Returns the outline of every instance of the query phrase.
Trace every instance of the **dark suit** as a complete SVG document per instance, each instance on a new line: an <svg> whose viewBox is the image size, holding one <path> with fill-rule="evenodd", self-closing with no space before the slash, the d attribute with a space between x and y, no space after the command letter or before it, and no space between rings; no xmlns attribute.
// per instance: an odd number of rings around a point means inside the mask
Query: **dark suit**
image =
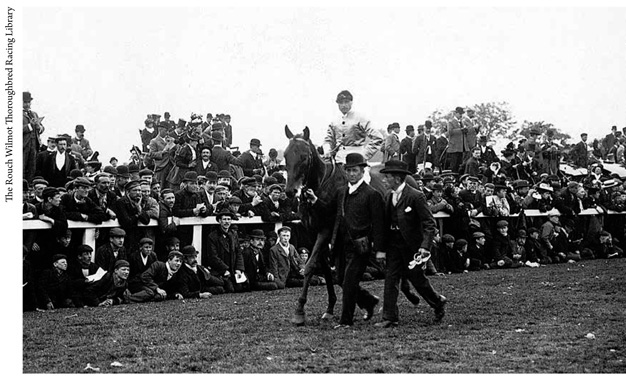
<svg viewBox="0 0 626 376"><path fill-rule="evenodd" d="M237 234L234 230L230 229L228 233L224 233L222 229L218 228L211 233L208 238L208 243L207 252L202 252L202 264L208 266L220 276L229 271L231 275L230 279L225 280L225 285L224 287L226 292L233 292L235 287L234 275L236 270L245 271L245 268Z"/></svg>
<svg viewBox="0 0 626 376"><path fill-rule="evenodd" d="M264 170L263 159L258 155L254 157L249 150L244 152L237 158L239 163L242 168L244 175L250 177L255 174L254 170ZM263 175L262 173L258 175Z"/></svg>
<svg viewBox="0 0 626 376"><path fill-rule="evenodd" d="M415 162L416 168L418 168L420 164L427 162L432 162L433 166L437 166L436 161L436 148L437 140L435 136L431 134L428 137L424 134L416 137L414 141L412 150L416 157Z"/></svg>
<svg viewBox="0 0 626 376"><path fill-rule="evenodd" d="M59 151L54 151L43 158L41 169L36 171L36 175L42 176L46 180L49 182L49 186L54 187L64 187L71 170L79 168L78 167L74 158L67 150L64 154L65 156L65 161L63 167L59 170L56 163L56 157Z"/></svg>
<svg viewBox="0 0 626 376"><path fill-rule="evenodd" d="M130 267L130 273L128 279L131 290L136 290L132 287L141 286L141 277L142 273L148 269L153 262L157 261L157 256L155 252L150 252L147 257L147 261L145 265L143 262L142 255L140 251L138 251L131 254L128 260Z"/></svg>
<svg viewBox="0 0 626 376"><path fill-rule="evenodd" d="M126 231L125 245L131 254L134 251L138 248L138 243L143 233L138 226L139 223L145 224L149 224L150 218L147 212L138 207L133 203L128 195L126 195L117 201L114 210L117 215L120 226Z"/></svg>
<svg viewBox="0 0 626 376"><path fill-rule="evenodd" d="M588 164L588 145L583 141L581 141L577 144L576 144L572 150L572 160L577 167L587 168Z"/></svg>
<svg viewBox="0 0 626 376"><path fill-rule="evenodd" d="M412 151L413 147L413 138L407 136L400 142L400 146L399 153L401 156L401 160L408 164L408 168L411 173L415 173L416 169L415 162L416 154Z"/></svg>
<svg viewBox="0 0 626 376"><path fill-rule="evenodd" d="M229 165L232 164L241 165L237 158L232 155L231 153L220 146L215 145L212 150L211 160L217 165L218 172L224 170L229 171Z"/></svg>
<svg viewBox="0 0 626 376"><path fill-rule="evenodd" d="M430 306L437 309L442 305L443 300L441 295L434 291L421 266L417 266L412 269L406 269L420 248L430 249L436 229L436 222L427 206L424 194L406 184L396 206L392 205L392 193L387 194L385 205L385 243L387 251L387 268L384 291L383 320L398 322L399 315L397 303L400 280L404 273L417 291Z"/></svg>
<svg viewBox="0 0 626 376"><path fill-rule="evenodd" d="M158 136L150 141L148 157L154 161L155 180L159 182L164 189L166 187L166 183L165 179L173 165L170 159L170 151L174 144L168 147L164 138Z"/></svg>
<svg viewBox="0 0 626 376"><path fill-rule="evenodd" d="M208 162L206 169L203 165L203 162L201 158L199 158L194 169L194 170L198 175L199 176L206 176L206 173L210 171L219 172L215 163L209 160L209 164Z"/></svg>
<svg viewBox="0 0 626 376"><path fill-rule="evenodd" d="M178 292L185 298L199 298L199 293L209 292L212 294L220 294L224 293L224 281L220 278L212 275L207 267L197 264L195 273L185 262L177 273L179 279L178 282Z"/></svg>
<svg viewBox="0 0 626 376"><path fill-rule="evenodd" d="M373 243L374 250L380 250L384 248L384 222L380 215L383 211L383 201L380 193L364 182L350 195L347 187L340 193L337 217L339 221L338 238L334 248L335 261L338 282L342 287L343 292L342 299L342 313L339 324L352 325L355 308L357 304L363 309L369 309L377 304L378 300L368 291L359 285L371 255ZM365 246L358 245L358 240L364 238Z"/></svg>
<svg viewBox="0 0 626 376"><path fill-rule="evenodd" d="M251 290L274 290L278 289L276 282L270 282L266 280L267 271L266 264L262 252L256 252L251 246L242 251L242 255L247 278Z"/></svg>

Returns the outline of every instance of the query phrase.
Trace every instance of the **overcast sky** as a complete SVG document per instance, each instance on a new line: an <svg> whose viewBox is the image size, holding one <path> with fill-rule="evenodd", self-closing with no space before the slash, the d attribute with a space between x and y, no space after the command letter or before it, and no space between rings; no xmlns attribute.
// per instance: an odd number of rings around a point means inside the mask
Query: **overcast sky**
<svg viewBox="0 0 626 376"><path fill-rule="evenodd" d="M24 8L23 43L23 89L33 92L33 109L45 117L46 135L65 132L73 135L75 124L84 124L93 148L101 152L101 162L113 155L126 162L131 144L140 144L139 131L147 114L171 112L174 119L189 118L191 113L229 113L232 117L235 144L246 148L251 137L260 137L263 151L286 146L283 128L288 123L295 132L309 125L314 142L320 144L328 123L340 114L334 101L339 90L348 89L354 94L354 109L368 115L378 129L394 121L402 125L422 123L433 110L493 101L508 101L517 120L549 121L578 139L579 132L588 131L591 139L607 134L611 125L626 126L626 8L601 8L292 8L42 8Z"/></svg>

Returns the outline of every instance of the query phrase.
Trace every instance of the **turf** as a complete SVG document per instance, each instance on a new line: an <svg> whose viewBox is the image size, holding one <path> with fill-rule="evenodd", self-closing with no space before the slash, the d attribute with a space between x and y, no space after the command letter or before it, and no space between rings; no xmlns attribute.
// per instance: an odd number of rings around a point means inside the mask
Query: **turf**
<svg viewBox="0 0 626 376"><path fill-rule="evenodd" d="M88 363L102 372L141 373L165 372L170 373L380 373L621 373L626 372L626 258L554 265L533 269L493 270L429 278L434 287L449 299L446 316L441 324L433 323L433 310L423 302L416 308L400 295L400 326L392 329L376 329L373 324L381 319L379 312L371 322L357 321L352 328L335 330L336 321L320 321L326 302L325 287L313 287L309 296L306 327L295 327L289 323L299 291L295 289L216 296L208 300L171 301L104 308L60 309L53 312L31 312L23 314L23 372L28 373L69 373L92 372L84 369ZM362 284L375 294L382 296L383 280ZM341 302L334 313L340 313ZM118 361L122 366L111 366Z"/></svg>

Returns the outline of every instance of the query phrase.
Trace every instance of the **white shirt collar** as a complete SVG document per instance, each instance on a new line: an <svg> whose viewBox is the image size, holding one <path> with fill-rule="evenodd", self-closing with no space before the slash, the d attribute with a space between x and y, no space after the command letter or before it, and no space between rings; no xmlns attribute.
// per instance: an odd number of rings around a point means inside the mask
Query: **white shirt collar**
<svg viewBox="0 0 626 376"><path fill-rule="evenodd" d="M353 194L360 186L364 181L364 178L361 178L358 182L353 185L353 184L348 183L348 188L349 188L348 192L349 194Z"/></svg>

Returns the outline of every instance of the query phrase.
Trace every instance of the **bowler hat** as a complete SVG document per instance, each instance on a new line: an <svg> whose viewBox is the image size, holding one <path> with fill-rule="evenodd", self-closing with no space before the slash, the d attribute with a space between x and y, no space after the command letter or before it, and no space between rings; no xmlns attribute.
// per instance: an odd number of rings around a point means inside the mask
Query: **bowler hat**
<svg viewBox="0 0 626 376"><path fill-rule="evenodd" d="M116 168L110 165L104 167L103 172L109 174L113 175L117 175L117 172Z"/></svg>
<svg viewBox="0 0 626 376"><path fill-rule="evenodd" d="M460 114L464 114L465 112L463 108L463 107L458 106L457 108L456 106L455 112Z"/></svg>
<svg viewBox="0 0 626 376"><path fill-rule="evenodd" d="M139 171L139 176L153 176L154 174L154 172L152 170L145 168Z"/></svg>
<svg viewBox="0 0 626 376"><path fill-rule="evenodd" d="M130 265L128 261L124 260L117 260L114 265L114 270L116 270L123 267L130 267Z"/></svg>
<svg viewBox="0 0 626 376"><path fill-rule="evenodd" d="M217 173L214 171L208 171L206 174L207 180L210 181L214 181L216 182L218 177Z"/></svg>
<svg viewBox="0 0 626 376"><path fill-rule="evenodd" d="M436 183L432 186L432 190L435 191L443 191L443 185L440 183Z"/></svg>
<svg viewBox="0 0 626 376"><path fill-rule="evenodd" d="M223 209L223 210L216 214L216 220L218 220L219 221L222 217L227 216L228 216L232 219L233 219L237 216L233 212L227 209Z"/></svg>
<svg viewBox="0 0 626 376"><path fill-rule="evenodd" d="M180 117L177 124L177 128L178 127L180 128L185 127L185 126L187 122L183 119L180 119Z"/></svg>
<svg viewBox="0 0 626 376"><path fill-rule="evenodd" d="M358 153L350 153L346 155L345 165L344 168L349 168L359 166L363 166L363 167L367 166L367 161L366 163L365 159L362 154Z"/></svg>
<svg viewBox="0 0 626 376"><path fill-rule="evenodd" d="M432 128L432 121L430 120L426 120L424 124L424 128Z"/></svg>
<svg viewBox="0 0 626 376"><path fill-rule="evenodd" d="M116 175L121 177L130 178L130 175L128 166L124 165L120 165L116 167Z"/></svg>
<svg viewBox="0 0 626 376"><path fill-rule="evenodd" d="M23 92L23 102L31 102L33 98L30 92Z"/></svg>
<svg viewBox="0 0 626 376"><path fill-rule="evenodd" d="M406 134L407 133L415 130L413 125L407 125L405 129Z"/></svg>
<svg viewBox="0 0 626 376"><path fill-rule="evenodd" d="M224 128L224 124L220 122L216 122L211 126L211 130L214 131L222 131Z"/></svg>
<svg viewBox="0 0 626 376"><path fill-rule="evenodd" d="M109 232L109 237L124 237L126 234L124 230L120 228L112 228Z"/></svg>
<svg viewBox="0 0 626 376"><path fill-rule="evenodd" d="M194 171L189 171L184 174L182 181L183 182L189 182L187 181L197 182L198 176L196 172Z"/></svg>
<svg viewBox="0 0 626 376"><path fill-rule="evenodd" d="M384 168L380 170L380 173L387 174L387 173L392 174L404 174L406 175L410 174L407 163L399 160L388 160L390 161L385 162Z"/></svg>
<svg viewBox="0 0 626 376"><path fill-rule="evenodd" d="M253 138L250 142L250 146L261 146L261 143L259 139Z"/></svg>
<svg viewBox="0 0 626 376"><path fill-rule="evenodd" d="M353 97L351 93L347 90L343 90L338 94L336 99L336 103L339 103L347 101L352 101L353 99Z"/></svg>
<svg viewBox="0 0 626 376"><path fill-rule="evenodd" d="M75 131L78 132L85 132L85 128L84 125L80 124L78 124L77 126L76 124Z"/></svg>
<svg viewBox="0 0 626 376"><path fill-rule="evenodd" d="M186 256L191 255L196 255L199 253L195 248L193 245L188 245L182 248L182 254Z"/></svg>
<svg viewBox="0 0 626 376"><path fill-rule="evenodd" d="M250 237L253 238L259 238L264 239L266 238L264 234L263 230L259 229L253 229L250 234Z"/></svg>
<svg viewBox="0 0 626 376"><path fill-rule="evenodd" d="M232 177L229 171L225 170L221 170L217 173L217 177L220 178L232 178Z"/></svg>

